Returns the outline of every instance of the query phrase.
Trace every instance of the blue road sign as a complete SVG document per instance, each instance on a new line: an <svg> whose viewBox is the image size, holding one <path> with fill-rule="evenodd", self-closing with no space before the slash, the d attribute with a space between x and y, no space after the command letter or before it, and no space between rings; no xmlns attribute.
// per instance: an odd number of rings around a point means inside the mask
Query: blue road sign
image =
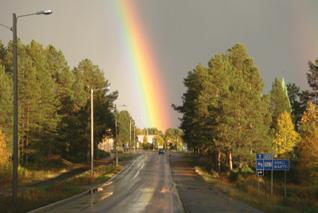
<svg viewBox="0 0 318 213"><path fill-rule="evenodd" d="M256 160L256 170L264 170L264 160Z"/></svg>
<svg viewBox="0 0 318 213"><path fill-rule="evenodd" d="M272 160L273 158L272 154L263 154L263 159L266 160Z"/></svg>
<svg viewBox="0 0 318 213"><path fill-rule="evenodd" d="M290 163L288 159L273 159L272 154L268 154L258 153L256 155L256 168L257 176L262 176L264 173L264 171L288 171L290 167Z"/></svg>
<svg viewBox="0 0 318 213"><path fill-rule="evenodd" d="M290 167L289 160L287 159L282 159L278 160L273 160L273 170L276 171L288 171Z"/></svg>
<svg viewBox="0 0 318 213"><path fill-rule="evenodd" d="M263 160L264 164L263 162L264 170L267 171L271 171L273 166L273 160L271 159L270 159Z"/></svg>
<svg viewBox="0 0 318 213"><path fill-rule="evenodd" d="M256 155L256 159L259 160L260 160L264 158L264 154L260 153L257 153Z"/></svg>

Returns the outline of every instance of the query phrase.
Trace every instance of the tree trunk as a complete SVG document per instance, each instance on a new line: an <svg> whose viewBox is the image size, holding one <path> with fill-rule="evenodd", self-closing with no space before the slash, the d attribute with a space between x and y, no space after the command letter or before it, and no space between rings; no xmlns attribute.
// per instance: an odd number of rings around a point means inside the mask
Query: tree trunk
<svg viewBox="0 0 318 213"><path fill-rule="evenodd" d="M221 172L221 151L219 150L218 149L217 158L218 171Z"/></svg>
<svg viewBox="0 0 318 213"><path fill-rule="evenodd" d="M228 158L229 156L229 165L231 172L233 169L233 165L232 158L232 154L230 150L229 154Z"/></svg>

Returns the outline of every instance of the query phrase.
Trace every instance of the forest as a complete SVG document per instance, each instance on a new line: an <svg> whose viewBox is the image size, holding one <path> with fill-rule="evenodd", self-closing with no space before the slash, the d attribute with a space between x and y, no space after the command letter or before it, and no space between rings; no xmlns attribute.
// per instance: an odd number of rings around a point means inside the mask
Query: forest
<svg viewBox="0 0 318 213"><path fill-rule="evenodd" d="M94 125L95 147L107 132L104 130L111 129L110 134L114 134L114 102L118 96L118 91L109 92L110 83L105 77L104 72L89 59L82 59L76 67L70 68L62 52L51 45L45 46L35 41L25 44L19 41L18 50L19 120L19 156L20 164L26 166L30 165L47 166L51 158L59 157L74 162L82 162L88 160L89 156L90 126L90 89L108 88L94 92ZM12 41L5 45L0 42L0 110L1 162L6 164L12 149L12 125L13 120L12 107Z"/></svg>
<svg viewBox="0 0 318 213"><path fill-rule="evenodd" d="M271 153L276 159L291 159L291 175L295 182L318 182L318 106L318 61L308 63L307 79L310 90L302 90L296 85L292 83L285 84L284 79L275 78L271 90L268 94L264 94L264 84L259 70L243 44L236 44L225 52L213 56L206 66L199 64L191 71L189 71L184 81L186 91L182 97L183 102L181 106L173 105L174 109L180 113L181 128L184 134L184 140L193 151L194 156L205 163L211 170L219 172L254 173L256 153Z"/></svg>

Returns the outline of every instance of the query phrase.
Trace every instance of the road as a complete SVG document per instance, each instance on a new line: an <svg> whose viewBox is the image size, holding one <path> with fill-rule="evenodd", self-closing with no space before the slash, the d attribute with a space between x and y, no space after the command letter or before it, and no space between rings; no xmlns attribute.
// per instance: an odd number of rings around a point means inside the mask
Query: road
<svg viewBox="0 0 318 213"><path fill-rule="evenodd" d="M87 195L78 199L74 200L69 203L46 212L107 212L111 213L126 212L132 213L137 212L183 212L182 204L178 197L176 189L173 184L169 162L168 155L160 155L156 152L146 152L139 157L123 172L116 177L107 185L102 188L102 190L91 195Z"/></svg>

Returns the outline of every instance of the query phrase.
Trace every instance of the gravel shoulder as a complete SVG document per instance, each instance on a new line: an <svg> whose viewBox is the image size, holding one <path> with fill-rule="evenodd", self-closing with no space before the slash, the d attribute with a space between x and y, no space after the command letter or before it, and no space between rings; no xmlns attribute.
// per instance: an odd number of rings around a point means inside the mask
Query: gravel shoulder
<svg viewBox="0 0 318 213"><path fill-rule="evenodd" d="M185 212L196 212L200 213L207 212L253 212L257 213L261 211L254 208L240 201L234 199L230 197L218 189L204 181L201 176L196 173L194 168L188 160L184 158L184 153L171 153L170 159L170 163L172 171L172 176L176 185L177 189L185 210Z"/></svg>

